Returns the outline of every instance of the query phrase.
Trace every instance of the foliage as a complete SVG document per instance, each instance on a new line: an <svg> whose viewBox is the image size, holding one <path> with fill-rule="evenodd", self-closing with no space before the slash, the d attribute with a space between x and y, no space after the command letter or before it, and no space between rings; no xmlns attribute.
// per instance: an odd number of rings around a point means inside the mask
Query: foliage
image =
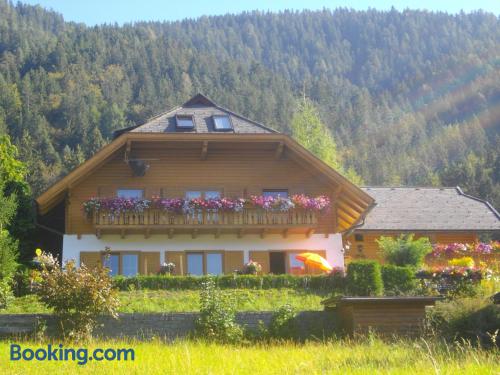
<svg viewBox="0 0 500 375"><path fill-rule="evenodd" d="M294 195L289 198L266 196L252 196L249 198L211 198L207 199L201 198L188 199L176 198L155 198L151 199L114 197L100 198L91 198L82 204L84 212L89 216L97 211L102 210L117 214L121 212L134 212L139 213L151 208L176 213L189 213L199 209L217 210L231 212L239 212L246 208L259 208L269 211L276 211L285 212L291 209L298 208L309 211L322 212L327 211L330 206L330 200L327 196L310 197L303 195Z"/></svg>
<svg viewBox="0 0 500 375"><path fill-rule="evenodd" d="M172 276L150 275L139 275L131 277L117 276L113 277L113 283L116 288L124 291L129 290L132 284L136 290L144 289L159 290L163 289L170 290L197 290L201 288L203 282L209 279L213 280L219 288L226 289L236 288L247 289L263 289L290 288L300 290L327 291L342 291L344 287L344 279L341 274L337 273L330 275L308 275L302 276L286 274L280 275L230 275L208 276Z"/></svg>
<svg viewBox="0 0 500 375"><path fill-rule="evenodd" d="M433 247L432 252L427 255L426 259L433 260L447 261L454 258L477 256L486 256L500 253L500 243L497 241L491 241L490 243L478 242L470 244L464 243L438 244L434 244Z"/></svg>
<svg viewBox="0 0 500 375"><path fill-rule="evenodd" d="M235 311L272 311L286 304L290 304L296 311L307 310L322 310L321 301L330 295L327 291L298 290L286 288L279 289L231 289L231 297L234 302ZM199 310L199 290L132 290L118 292L119 306L117 310L121 313L151 313L174 312L191 312ZM9 314L28 313L48 313L52 311L41 303L35 294L15 298L7 309L0 312Z"/></svg>
<svg viewBox="0 0 500 375"><path fill-rule="evenodd" d="M158 275L171 275L174 271L176 267L174 263L171 262L169 263L164 262L162 266L160 266L160 270L158 271Z"/></svg>
<svg viewBox="0 0 500 375"><path fill-rule="evenodd" d="M422 265L426 255L432 251L432 247L428 238L423 237L413 241L414 234L401 234L400 236L395 238L382 236L376 240L379 246L381 252L386 260L391 264L398 266L409 266L418 267Z"/></svg>
<svg viewBox="0 0 500 375"><path fill-rule="evenodd" d="M228 295L222 294L221 290L217 288L215 282L210 278L203 282L200 294L200 315L196 322L196 332L199 337L212 341L224 343L238 342L242 337L243 331L235 321L235 313L233 304Z"/></svg>
<svg viewBox="0 0 500 375"><path fill-rule="evenodd" d="M18 253L18 241L11 238L6 230L2 230L0 233L0 280L7 279L11 279L15 272L18 265L17 261Z"/></svg>
<svg viewBox="0 0 500 375"><path fill-rule="evenodd" d="M196 92L204 92L221 105L289 134L297 96L309 98L337 145L336 158L346 171L355 170L367 184L428 185L463 186L467 192L488 199L498 208L500 200L498 137L498 124L492 110L496 105L499 74L495 58L498 35L497 15L482 12L451 14L416 11L355 11L346 9L273 13L253 12L172 22L154 22L88 27L64 21L59 14L23 4L14 5L2 0L0 4L0 55L0 127L10 134L30 172L28 179L36 194L94 153L97 147L110 140L114 130L142 123L152 115L183 102ZM457 97L456 85L462 88Z"/></svg>
<svg viewBox="0 0 500 375"><path fill-rule="evenodd" d="M393 265L382 265L381 270L384 287L385 295L401 295L410 294L416 291L417 284L417 280L415 276L415 270L411 267L401 267Z"/></svg>
<svg viewBox="0 0 500 375"><path fill-rule="evenodd" d="M383 283L380 264L378 262L369 260L361 260L359 261L354 261L349 264L347 268L346 283L347 292L353 296L378 296L383 294Z"/></svg>
<svg viewBox="0 0 500 375"><path fill-rule="evenodd" d="M77 269L73 261L69 261L61 268L57 262L53 261L45 254L41 254L37 260L41 266L41 270L35 277L35 290L41 302L53 310L54 314L59 320L63 337L68 339L79 340L88 338L97 324L98 315L107 314L117 318L118 301L108 269L100 266L90 269L83 265Z"/></svg>
<svg viewBox="0 0 500 375"><path fill-rule="evenodd" d="M3 278L1 279L0 280L0 310L5 309L7 308L14 299L14 295L13 295L10 283L10 280L7 278Z"/></svg>
<svg viewBox="0 0 500 375"><path fill-rule="evenodd" d="M463 296L473 296L477 294L479 285L482 280L491 276L491 271L487 269L471 267L451 266L446 267L437 267L418 271L416 277L420 279L427 289L431 288L437 290L439 293L446 294L452 297Z"/></svg>
<svg viewBox="0 0 500 375"><path fill-rule="evenodd" d="M267 329L268 337L274 339L293 339L297 337L298 333L298 328L296 318L296 312L292 306L288 304L280 307L273 315Z"/></svg>
<svg viewBox="0 0 500 375"><path fill-rule="evenodd" d="M242 274L247 275L255 275L259 274L262 270L262 265L255 261L253 261L250 259L244 266L242 271L241 272Z"/></svg>
<svg viewBox="0 0 500 375"><path fill-rule="evenodd" d="M464 339L474 341L475 343L478 339L481 344L490 345L496 342L496 346L500 344L500 338L499 334L500 324L500 305L494 305L488 298L480 297L474 298L463 298L442 302L437 302L435 307L430 310L429 319L429 323L433 330L441 337L451 340Z"/></svg>

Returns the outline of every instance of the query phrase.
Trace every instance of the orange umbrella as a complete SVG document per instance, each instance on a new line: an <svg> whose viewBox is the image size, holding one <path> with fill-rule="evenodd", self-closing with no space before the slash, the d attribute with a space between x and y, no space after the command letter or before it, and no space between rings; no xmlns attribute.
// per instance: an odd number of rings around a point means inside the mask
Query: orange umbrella
<svg viewBox="0 0 500 375"><path fill-rule="evenodd" d="M304 264L314 268L318 268L324 271L329 271L333 270L333 268L328 262L328 261L319 255L314 253L308 253L302 253L295 256L296 259L300 261L304 262Z"/></svg>

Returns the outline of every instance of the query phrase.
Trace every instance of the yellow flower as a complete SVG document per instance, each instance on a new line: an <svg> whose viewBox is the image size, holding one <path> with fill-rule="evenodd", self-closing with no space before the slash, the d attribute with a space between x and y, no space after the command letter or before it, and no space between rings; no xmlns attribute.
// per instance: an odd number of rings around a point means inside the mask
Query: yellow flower
<svg viewBox="0 0 500 375"><path fill-rule="evenodd" d="M39 248L38 247L35 251L35 252L37 256L41 256L42 254L42 250Z"/></svg>

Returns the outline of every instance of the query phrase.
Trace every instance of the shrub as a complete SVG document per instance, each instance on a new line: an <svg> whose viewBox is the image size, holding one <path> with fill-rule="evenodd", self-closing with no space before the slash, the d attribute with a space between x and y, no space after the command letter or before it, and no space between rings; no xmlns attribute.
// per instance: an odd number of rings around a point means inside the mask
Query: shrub
<svg viewBox="0 0 500 375"><path fill-rule="evenodd" d="M401 267L393 265L383 265L381 268L383 282L384 286L384 290L386 295L401 295L408 294L416 290L417 284L417 280L413 268L409 267Z"/></svg>
<svg viewBox="0 0 500 375"><path fill-rule="evenodd" d="M256 275L262 271L262 265L257 262L250 260L249 261L249 262L244 265L242 272L242 274L249 275Z"/></svg>
<svg viewBox="0 0 500 375"><path fill-rule="evenodd" d="M97 317L102 314L108 314L116 318L118 303L116 290L112 286L112 281L109 275L109 269L100 266L90 269L83 265L78 269L72 261L67 262L62 269L55 260L53 267L46 267L44 263L40 261L41 269L36 276L34 285L36 293L39 297L40 301L53 310L60 323L61 331L63 338L77 340L89 338L97 324ZM42 254L39 258L44 258L47 254Z"/></svg>
<svg viewBox="0 0 500 375"><path fill-rule="evenodd" d="M477 268L450 266L448 267L440 267L432 269L419 271L416 273L416 277L422 280L422 285L428 289L434 289L441 294L445 294L451 297L462 297L467 296L471 297L477 295L481 280L490 277L490 270Z"/></svg>
<svg viewBox="0 0 500 375"><path fill-rule="evenodd" d="M298 333L298 329L296 319L296 313L291 305L287 304L279 308L273 315L267 330L268 336L269 338L278 339L292 339L297 337Z"/></svg>
<svg viewBox="0 0 500 375"><path fill-rule="evenodd" d="M422 265L426 255L432 251L432 246L428 238L423 237L417 240L413 240L414 235L412 234L407 235L403 234L396 238L382 236L377 241L380 249L384 257L388 263L398 266L409 266L418 267Z"/></svg>
<svg viewBox="0 0 500 375"><path fill-rule="evenodd" d="M204 282L210 278L215 282L216 286L222 289L275 289L283 288L302 289L318 291L335 291L342 292L344 288L344 277L339 272L328 275L308 275L304 276L292 275L231 275L209 276L191 276L147 275L138 275L133 277L115 276L112 283L120 290L127 291L132 286L136 289L165 290L163 289L188 290L199 290Z"/></svg>
<svg viewBox="0 0 500 375"><path fill-rule="evenodd" d="M9 278L2 278L4 279L0 279L0 309L6 309L11 301L13 300L14 296L12 292L10 280Z"/></svg>
<svg viewBox="0 0 500 375"><path fill-rule="evenodd" d="M346 283L347 290L350 295L357 296L377 296L382 294L383 290L383 285L380 265L378 262L369 260L353 261L349 264L347 270Z"/></svg>
<svg viewBox="0 0 500 375"><path fill-rule="evenodd" d="M18 249L18 241L12 239L9 234L6 230L0 230L0 280L6 278L10 279L16 271L18 264L17 265Z"/></svg>
<svg viewBox="0 0 500 375"><path fill-rule="evenodd" d="M196 332L199 337L204 338L210 341L214 341L222 343L231 343L236 342L242 338L243 332L241 328L235 321L235 313L233 304L230 300L229 295L224 295L216 285L213 279L209 278L202 283L202 288L200 292L200 315L196 322Z"/></svg>
<svg viewBox="0 0 500 375"><path fill-rule="evenodd" d="M465 339L474 342L478 342L486 345L495 343L499 346L500 342L498 332L500 325L500 305L492 304L489 298L479 298L464 298L443 302L437 302L435 307L429 310L428 319L430 326L439 336L452 341L459 339Z"/></svg>

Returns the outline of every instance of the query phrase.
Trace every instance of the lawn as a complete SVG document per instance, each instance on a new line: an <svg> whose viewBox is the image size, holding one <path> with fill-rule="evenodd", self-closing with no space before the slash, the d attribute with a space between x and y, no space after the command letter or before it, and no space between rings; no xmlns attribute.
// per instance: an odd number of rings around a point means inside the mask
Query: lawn
<svg viewBox="0 0 500 375"><path fill-rule="evenodd" d="M320 301L326 297L327 293L309 292L301 290L285 289L252 290L247 289L232 289L231 293L238 311L259 311L274 310L285 304L290 304L298 310L321 310ZM119 311L124 313L141 312L172 312L195 311L199 310L199 291L185 290L136 290L138 291L119 292L120 306ZM45 313L49 312L37 299L35 295L28 295L14 300L6 310L0 310L0 313Z"/></svg>
<svg viewBox="0 0 500 375"><path fill-rule="evenodd" d="M9 361L9 343L0 341L0 374L64 374L87 373L95 375L102 374L295 374L423 374L498 374L500 370L500 356L498 351L487 351L473 348L466 345L452 346L423 341L399 341L392 343L385 343L376 339L366 339L362 342L344 341L334 341L322 343L260 345L236 346L209 344L199 342L181 341L170 344L158 342L95 342L83 346L91 351L96 348L133 348L135 352L135 361L100 362L90 361L84 365L78 365L74 362L45 362ZM43 344L21 344L23 348L29 347L33 349L47 347Z"/></svg>

